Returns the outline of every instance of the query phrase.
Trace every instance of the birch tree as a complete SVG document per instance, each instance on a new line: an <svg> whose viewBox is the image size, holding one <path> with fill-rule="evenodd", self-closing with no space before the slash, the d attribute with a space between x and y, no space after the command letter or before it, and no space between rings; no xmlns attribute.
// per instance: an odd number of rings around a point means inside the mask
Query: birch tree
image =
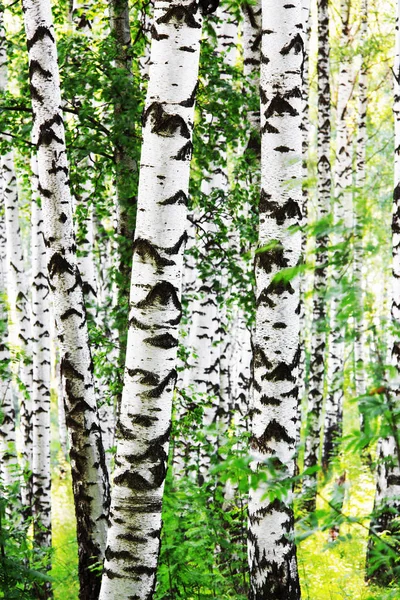
<svg viewBox="0 0 400 600"><path fill-rule="evenodd" d="M32 279L32 363L33 372L32 393L32 428L33 450L32 464L34 535L35 542L39 548L51 548L51 483L50 460L50 370L51 366L50 347L50 292L46 267L46 251L44 243L43 220L41 207L38 201L38 188L36 155L32 159L32 188L33 195L31 209L32 232L31 237Z"/></svg>
<svg viewBox="0 0 400 600"><path fill-rule="evenodd" d="M5 308L6 284L6 267L5 248L6 240L5 236L4 215L1 215L0 220L0 292L1 296L0 313L0 319L2 338L0 345L0 460L0 474L1 482L5 485L9 485L13 482L15 469L18 465L16 442L15 417L15 412L12 395L11 382L10 360L7 315ZM2 179L0 176L0 194L2 190Z"/></svg>
<svg viewBox="0 0 400 600"><path fill-rule="evenodd" d="M309 381L308 424L304 462L305 468L316 467L319 459L320 435L324 394L326 338L325 324L326 320L327 247L329 242L327 235L325 233L316 239L315 257L313 312L313 322ZM330 135L331 131L330 122L331 111L330 106L329 56L330 52L328 0L318 0L318 61L317 65L318 83L318 129L317 162L318 174L318 196L317 219L321 220L327 217L330 207L331 185L330 154ZM307 510L315 510L315 504L317 476L316 472L304 478L304 486L307 499Z"/></svg>
<svg viewBox="0 0 400 600"><path fill-rule="evenodd" d="M50 2L46 0L27 0L23 3L29 62L32 105L38 155L39 192L43 210L45 243L47 248L47 266L60 348L63 395L66 408L71 447L70 452L74 494L79 552L80 600L97 600L100 581L98 573L89 568L95 564L103 562L108 508L108 480L94 391L93 369L88 337L81 278L76 264L75 247L72 218L72 207L68 176L68 166L65 143L56 47Z"/></svg>
<svg viewBox="0 0 400 600"><path fill-rule="evenodd" d="M302 225L307 223L309 207L308 176L308 155L309 149L310 113L309 99L310 93L309 72L310 68L309 59L309 44L311 28L310 19L310 0L303 0L301 5L302 11L302 17L304 25L304 54L305 56L303 68L303 117L301 126L303 138L302 145L302 161L303 171L302 190L303 194L302 209ZM300 440L302 401L305 394L307 386L306 377L306 320L305 308L306 274L302 273L300 277L300 347L299 370L298 379L299 383L298 404L298 411L300 415L299 425L296 434L296 447L299 446ZM302 252L303 262L305 261L307 241L307 235L303 232L302 239Z"/></svg>
<svg viewBox="0 0 400 600"><path fill-rule="evenodd" d="M0 291L2 295L0 309L0 320L2 328L2 338L0 346L0 411L1 415L0 438L0 472L2 482L6 485L11 484L13 479L13 471L17 463L16 445L15 414L12 396L8 326L8 317L6 308L7 276L8 267L6 249L5 209L3 205L0 220ZM7 53L5 31L3 20L4 14L3 7L0 5L0 91L4 92L7 86ZM0 197L3 198L5 193L6 179L3 166L0 161Z"/></svg>
<svg viewBox="0 0 400 600"><path fill-rule="evenodd" d="M244 3L242 8L243 12L243 42L244 64L244 72L246 76L254 77L255 83L257 87L259 86L260 72L260 59L261 37L261 2L258 1L254 4L250 4ZM248 114L254 129L258 132L260 129L260 112Z"/></svg>
<svg viewBox="0 0 400 600"><path fill-rule="evenodd" d="M392 363L395 368L396 375L390 389L385 393L386 409L382 425L386 434L381 437L378 444L378 463L376 475L376 486L373 518L371 519L367 558L367 578L372 580L382 585L387 585L394 579L398 579L398 573L394 570L397 553L398 535L398 526L395 521L400 509L400 438L398 420L398 399L400 392L400 342L397 334L392 341ZM396 27L396 42L394 72L394 104L393 108L395 124L394 191L393 198L392 234L393 271L392 284L392 299L391 314L394 325L398 327L400 320L400 137L400 4L398 0L397 4ZM388 561L378 563L378 567L372 573L371 568L375 561L377 552L382 555L388 554ZM379 543L376 536L385 535L384 543Z"/></svg>
<svg viewBox="0 0 400 600"><path fill-rule="evenodd" d="M359 61L361 62L358 81L358 128L356 144L356 178L357 194L359 200L356 213L355 234L354 281L355 279L357 304L355 344L354 348L356 369L355 378L357 396L361 396L366 392L365 354L366 338L364 332L365 325L364 310L365 288L362 269L364 244L363 243L363 215L360 201L365 190L366 174L366 155L367 133L366 121L367 117L367 67L365 57L361 56ZM361 22L360 33L360 41L367 40L368 30L368 11L367 0L362 0L360 18ZM361 415L361 427L363 428L363 419Z"/></svg>
<svg viewBox="0 0 400 600"><path fill-rule="evenodd" d="M32 479L29 474L32 468L32 409L30 396L32 379L32 374L28 361L30 350L30 310L26 283L23 278L24 270L24 263L19 216L19 201L13 151L9 150L6 154L0 157L0 167L2 179L2 199L4 207L5 239L6 261L5 265L10 341L11 356L14 360L19 357L20 367L17 371L23 386L18 395L20 404L20 424L22 439L23 468L26 474L25 482L22 488L22 498L26 516L30 516L32 503ZM0 82L0 92L6 92L8 84L8 75L5 31L3 21L3 10L0 14L1 57Z"/></svg>
<svg viewBox="0 0 400 600"><path fill-rule="evenodd" d="M335 249L332 253L332 282L335 292L331 302L330 317L331 321L330 328L329 356L328 363L328 393L326 401L322 463L326 469L337 450L336 440L340 437L342 430L344 386L343 374L345 357L344 348L345 329L341 313L343 309L341 301L343 296L342 261L342 254ZM351 62L346 55L341 58L338 79L338 88L336 118L336 146L334 184L334 205L333 209L334 223L337 228L343 224L347 232L351 232L353 224L351 187L352 183L352 159L350 150L351 144L348 125L349 103L353 88ZM347 49L350 37L350 14L351 4L350 0L341 0L340 6L341 28L340 44L342 48ZM337 230L333 237L333 243L334 247L343 240Z"/></svg>
<svg viewBox="0 0 400 600"><path fill-rule="evenodd" d="M253 469L258 473L265 467L261 464L268 459L283 480L294 474L294 461L297 414L299 343L299 279L288 281L276 276L283 267L297 267L301 254L301 234L288 232L288 226L298 225L301 218L301 161L302 135L300 126L302 109L302 68L304 47L301 2L297 1L288 5L278 5L270 0L262 0L263 27L261 55L261 196L260 200L259 249L256 262L256 325L254 339L254 400L252 426ZM268 492L263 484L251 490L249 501L249 538L250 598L254 600L287 598L293 600L300 598L295 546L290 537L293 531L293 518L290 485L289 490L279 499L273 499L273 490Z"/></svg>
<svg viewBox="0 0 400 600"><path fill-rule="evenodd" d="M202 19L197 4L187 1L172 3L160 0L155 3L148 91L143 120L143 142L141 160L137 218L133 259L125 378L118 427L118 439L105 565L100 600L148 599L153 595L160 543L161 513L171 419L172 395L176 377L177 330L181 314L181 280L183 253L186 237L186 206L192 145L191 139L193 124Z"/></svg>

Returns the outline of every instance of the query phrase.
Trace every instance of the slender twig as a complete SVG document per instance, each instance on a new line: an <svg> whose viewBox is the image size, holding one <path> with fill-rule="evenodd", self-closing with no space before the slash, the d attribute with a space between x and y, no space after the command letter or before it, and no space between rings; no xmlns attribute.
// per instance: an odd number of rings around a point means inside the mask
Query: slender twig
<svg viewBox="0 0 400 600"><path fill-rule="evenodd" d="M341 515L349 523L353 525L356 524L368 531L370 535L374 536L376 538L389 548L393 549L392 545L389 543L376 532L373 527L364 525L360 519L347 515L341 510L336 507L333 503L328 500L317 491L317 495L333 510L339 515Z"/></svg>
<svg viewBox="0 0 400 600"><path fill-rule="evenodd" d="M36 147L36 145L30 141L27 140L19 136L17 136L8 132L2 131L0 129L0 135L4 135L18 140L31 147L37 148Z"/></svg>
<svg viewBox="0 0 400 600"><path fill-rule="evenodd" d="M90 115L86 115L82 118L80 111L76 107L70 108L65 105L62 107L62 111L65 112L76 115L82 119L82 121L87 121L95 125L97 128L108 136L112 135L111 131L96 119ZM20 112L32 113L32 108L27 107L22 105L9 106L5 106L1 105L1 110L4 110Z"/></svg>

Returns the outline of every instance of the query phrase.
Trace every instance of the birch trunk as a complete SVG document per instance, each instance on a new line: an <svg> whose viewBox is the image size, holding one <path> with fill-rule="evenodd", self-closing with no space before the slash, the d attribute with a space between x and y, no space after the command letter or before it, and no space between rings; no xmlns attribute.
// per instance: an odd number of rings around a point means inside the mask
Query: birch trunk
<svg viewBox="0 0 400 600"><path fill-rule="evenodd" d="M356 182L358 198L358 204L357 219L355 223L355 246L354 277L356 288L357 308L356 316L355 359L356 371L355 375L356 389L356 396L365 395L366 389L364 362L364 350L367 341L364 332L365 325L364 310L365 285L362 272L363 256L363 196L365 189L366 167L365 168L367 135L366 125L367 109L367 72L365 60L362 56L358 85L358 106L359 110L358 119L358 133L356 143ZM360 39L366 41L368 33L368 26L367 17L368 13L367 0L362 0L361 7L361 17ZM360 415L361 428L364 428L363 416Z"/></svg>
<svg viewBox="0 0 400 600"><path fill-rule="evenodd" d="M335 250L332 256L332 284L335 290L331 304L331 318L329 352L328 369L328 394L326 404L322 461L324 468L328 468L329 463L337 451L337 439L341 436L343 413L344 381L343 375L345 358L344 351L345 326L340 314L343 291L343 280L342 275L343 257ZM348 60L343 60L340 65L338 84L336 149L335 172L334 215L334 223L337 227L342 222L350 234L352 228L352 160L350 151L351 145L347 123L349 103L352 92L352 80L351 65ZM342 29L340 42L343 48L349 44L350 0L341 0L341 9ZM333 240L334 246L343 240L336 232Z"/></svg>
<svg viewBox="0 0 400 600"><path fill-rule="evenodd" d="M272 0L262 0L263 25L261 59L261 148L262 152L259 239L259 248L270 247L257 255L256 266L256 325L254 339L254 399L252 431L253 468L257 473L265 469L265 459L271 460L281 479L293 477L297 413L299 345L299 278L290 281L276 280L276 274L284 267L294 267L299 263L301 256L301 235L288 233L288 226L298 225L301 219L301 162L302 140L301 124L302 102L302 66L304 55L302 12L300 0L287 5L278 5ZM265 500L265 485L251 490L249 500L249 536L250 600L299 600L300 594L295 545L290 537L293 532L293 518L291 484L289 479L287 492L278 500L271 489Z"/></svg>
<svg viewBox="0 0 400 600"><path fill-rule="evenodd" d="M20 403L20 423L22 443L23 468L26 474L25 481L22 487L22 501L25 508L25 515L30 516L32 508L32 478L31 474L32 468L32 409L31 396L32 374L31 368L27 361L30 353L30 312L26 286L23 277L25 268L24 264L19 219L18 194L16 177L14 167L13 153L9 152L0 159L0 166L3 176L3 196L5 215L6 245L7 275L7 295L9 310L9 325L11 348L11 359L18 360L19 366L18 372L22 385L22 390L19 391L18 396Z"/></svg>
<svg viewBox="0 0 400 600"><path fill-rule="evenodd" d="M303 171L302 175L303 179L302 184L302 225L306 225L308 218L308 159L310 121L309 110L309 67L310 69L308 53L310 33L310 0L302 0L301 4L304 27L304 54L305 56L303 68L303 115L302 122L300 126L302 131L302 167ZM306 320L305 305L306 283L306 273L301 273L300 278L300 349L299 370L298 379L299 383L298 404L298 412L299 418L296 436L296 447L298 448L300 444L301 417L303 398L307 392L306 351ZM302 261L306 262L306 255L307 237L305 232L303 232L302 239Z"/></svg>
<svg viewBox="0 0 400 600"><path fill-rule="evenodd" d="M1 480L4 485L10 485L14 478L13 473L18 463L16 449L15 413L12 396L10 363L9 338L7 316L5 301L7 289L7 276L8 266L6 251L7 242L6 237L5 218L2 210L0 221L0 291L2 295L0 307L0 320L2 335L0 346L0 464L0 472ZM7 52L5 32L3 21L4 12L0 9L0 91L4 92L7 87ZM4 172L0 161L0 198L3 199L7 180L4 176Z"/></svg>
<svg viewBox="0 0 400 600"><path fill-rule="evenodd" d="M4 218L1 214L0 221L0 293L2 297L0 301L0 323L2 334L2 339L0 345L0 479L3 485L7 486L13 483L18 462L16 445L15 414L12 395L11 382L10 359L7 317L4 300L6 293L6 255L5 248L6 242ZM0 194L2 194L2 178L0 172Z"/></svg>
<svg viewBox="0 0 400 600"><path fill-rule="evenodd" d="M166 471L171 420L172 395L176 377L177 332L181 314L181 283L183 252L186 239L186 204L192 148L191 137L193 125L195 92L197 83L201 27L201 17L196 4L186 0L172 5L164 0L155 2L155 12L147 99L143 119L144 124L138 200L138 209L131 284L131 301L124 386L118 428L117 454L106 556L100 600L150 599L154 591L160 543L162 498Z"/></svg>
<svg viewBox="0 0 400 600"><path fill-rule="evenodd" d="M312 339L309 382L306 444L304 460L305 468L316 467L319 462L320 436L324 390L325 359L326 343L326 293L327 271L327 248L329 243L327 235L323 235L316 239L315 254L314 289ZM318 61L317 65L318 85L318 143L317 147L318 193L317 220L321 220L327 216L330 206L331 184L330 155L330 138L331 130L330 123L331 105L329 59L330 50L328 0L318 0ZM304 488L307 509L311 511L315 509L315 505L317 481L317 472L304 478Z"/></svg>
<svg viewBox="0 0 400 600"><path fill-rule="evenodd" d="M19 361L19 374L23 388L19 393L20 407L20 424L22 436L22 443L23 467L26 473L31 472L32 464L32 430L31 421L32 411L30 395L32 378L32 373L27 361L29 355L30 329L30 318L27 291L23 280L24 266L19 220L18 194L16 177L15 173L13 152L9 151L0 158L0 168L2 179L2 197L4 206L6 245L6 281L9 318L9 339L11 347L11 358ZM6 92L8 83L6 37L3 21L4 12L0 11L0 92ZM32 477L28 474L22 487L22 498L27 517L31 514L32 498Z"/></svg>
<svg viewBox="0 0 400 600"><path fill-rule="evenodd" d="M51 482L50 459L50 370L51 366L50 345L50 305L49 298L50 292L46 268L46 251L44 243L43 221L42 210L38 202L38 181L36 156L32 158L32 193L31 216L32 228L31 247L32 269L32 335L33 349L32 358L33 362L32 405L32 425L33 455L32 459L34 538L36 546L49 549L51 545ZM49 594L51 589L48 584L45 589Z"/></svg>
<svg viewBox="0 0 400 600"><path fill-rule="evenodd" d="M29 63L33 115L37 137L39 181L38 188L43 211L45 244L47 248L47 266L60 347L62 383L71 445L70 453L76 514L79 555L80 600L97 600L100 582L98 572L89 569L94 563L103 563L109 495L107 474L94 392L93 368L89 345L81 278L76 262L72 215L72 205L69 184L63 120L61 110L61 100L57 56L50 2L46 0L24 0L23 4Z"/></svg>
<svg viewBox="0 0 400 600"><path fill-rule="evenodd" d="M68 455L68 438L66 424L66 419L63 392L62 379L61 375L60 362L58 362L56 367L57 387L57 398L58 420L58 430L61 449L64 457L66 459Z"/></svg>
<svg viewBox="0 0 400 600"><path fill-rule="evenodd" d="M374 504L374 513L369 527L377 534L383 534L389 541L392 536L398 539L398 526L396 518L400 511L400 436L398 418L398 400L400 392L400 340L394 336L392 344L392 363L396 371L396 377L392 384L392 389L386 393L386 413L389 417L391 435L380 439L378 445L378 464L376 478L376 488ZM400 21L400 0L397 4L396 33L396 45L394 71L394 101L395 141L394 181L395 186L393 198L392 237L393 269L392 290L392 319L397 328L400 322L400 33L399 29ZM381 556L386 546L377 544L376 537L370 534L367 555L367 578L380 585L389 585L393 580L398 580L398 564L395 572L396 562L392 558L380 564L379 568L372 573L370 571L374 556L378 551Z"/></svg>
<svg viewBox="0 0 400 600"><path fill-rule="evenodd" d="M261 40L261 0L257 0L254 4L243 3L242 7L243 15L243 44L244 66L244 74L253 78L256 86L259 87L260 79L260 62ZM260 130L260 111L249 113L249 118L254 130L258 133Z"/></svg>

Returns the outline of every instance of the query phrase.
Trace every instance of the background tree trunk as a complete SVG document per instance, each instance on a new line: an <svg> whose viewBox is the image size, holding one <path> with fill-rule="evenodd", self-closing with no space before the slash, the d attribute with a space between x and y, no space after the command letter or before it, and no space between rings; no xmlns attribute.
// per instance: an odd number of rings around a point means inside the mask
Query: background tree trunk
<svg viewBox="0 0 400 600"><path fill-rule="evenodd" d="M44 243L43 220L41 207L38 202L38 180L36 155L32 159L32 188L31 221L32 225L31 238L32 280L32 359L33 380L32 387L32 430L33 450L32 463L34 538L37 548L47 550L51 549L51 482L50 459L50 370L51 366L50 345L50 291L46 269L46 251ZM52 596L50 582L45 582L42 589L44 598ZM48 570L52 566L48 558Z"/></svg>
<svg viewBox="0 0 400 600"><path fill-rule="evenodd" d="M343 307L342 302L344 286L343 275L345 271L344 263L349 257L343 258L343 253L335 249L332 253L332 284L334 291L330 309L330 334L328 368L328 393L326 402L322 462L325 469L329 466L331 459L337 454L337 444L336 439L340 438L342 432L345 358L344 345L346 330L344 319L342 315ZM352 207L352 158L350 150L351 144L347 121L349 108L349 103L352 93L352 74L351 63L345 56L340 63L338 79L338 90L336 120L336 150L334 188L334 225L338 228L342 223L346 229L345 234L350 245L353 224ZM345 48L350 42L350 18L351 0L341 0L341 45ZM343 236L336 232L333 237L333 245L337 246L343 240Z"/></svg>
<svg viewBox="0 0 400 600"><path fill-rule="evenodd" d="M319 463L320 437L324 394L326 339L326 321L327 247L329 243L328 236L325 234L316 238L314 282L313 317L308 401L306 443L304 461L305 468L317 467ZM318 61L317 65L318 83L318 143L317 147L318 193L317 221L326 218L329 212L331 192L330 147L330 134L331 98L329 76L329 57L330 49L328 0L318 0ZM317 478L316 472L304 478L304 489L307 509L311 511L315 509Z"/></svg>

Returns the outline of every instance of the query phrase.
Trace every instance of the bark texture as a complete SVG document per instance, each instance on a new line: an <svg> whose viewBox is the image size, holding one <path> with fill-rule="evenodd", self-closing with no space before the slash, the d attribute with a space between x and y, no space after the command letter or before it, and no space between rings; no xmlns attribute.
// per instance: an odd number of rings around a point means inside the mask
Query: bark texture
<svg viewBox="0 0 400 600"><path fill-rule="evenodd" d="M316 239L316 251L314 278L313 321L308 400L307 422L308 422L304 463L305 468L316 467L319 463L320 435L324 392L326 341L326 297L328 236L324 234ZM330 152L330 144L331 128L330 124L331 108L331 100L329 76L329 54L330 50L328 0L318 0L318 61L317 65L318 85L318 144L317 148L318 188L318 196L317 219L320 220L327 217L330 207L331 185ZM317 472L304 478L304 489L308 510L315 510L315 505L317 478Z"/></svg>
<svg viewBox="0 0 400 600"><path fill-rule="evenodd" d="M0 474L2 483L9 486L13 481L13 472L17 464L15 420L15 413L12 395L12 381L11 381L8 316L6 308L7 280L7 274L10 266L7 260L7 243L4 202L9 178L3 162L6 158L0 157L0 198L2 206L0 220L0 293L2 297L0 303L0 321L2 337L0 346ZM7 52L5 32L3 21L4 11L0 6L0 91L4 92L7 87Z"/></svg>
<svg viewBox="0 0 400 600"><path fill-rule="evenodd" d="M12 395L9 345L7 315L4 300L6 293L6 273L7 269L5 245L6 241L4 219L4 215L1 215L0 220L0 293L2 297L0 305L0 322L2 337L0 344L0 474L1 482L5 485L9 485L13 483L15 470L18 465L16 445L15 416L15 412ZM2 194L2 189L3 181L0 172L0 194Z"/></svg>
<svg viewBox="0 0 400 600"><path fill-rule="evenodd" d="M256 86L259 87L260 77L260 64L261 42L261 23L262 19L261 12L261 0L257 0L256 2L251 4L243 3L242 7L243 15L243 44L244 66L244 74L253 78ZM249 113L249 118L254 130L258 133L260 130L260 111Z"/></svg>
<svg viewBox="0 0 400 600"><path fill-rule="evenodd" d="M364 246L363 241L364 226L363 209L363 196L365 192L366 166L367 122L367 69L366 60L362 55L358 84L358 130L356 142L356 164L357 210L355 225L355 239L354 280L356 288L356 311L355 354L355 364L356 368L355 379L357 396L362 396L366 390L366 375L364 365L367 341L364 331L366 325L364 317L365 285L362 271ZM367 40L368 32L368 11L367 0L362 0L360 17L361 21L360 38L363 41ZM361 414L361 428L365 428L362 415Z"/></svg>
<svg viewBox="0 0 400 600"><path fill-rule="evenodd" d="M310 67L308 53L311 28L310 21L310 0L302 0L301 6L302 10L302 16L304 27L304 54L303 77L303 110L302 121L300 126L302 133L302 226L306 225L308 218L308 204L309 200L308 185L308 162L310 118L309 112L310 108L309 97L310 84L309 81L309 71ZM306 394L308 390L306 355L306 315L305 311L306 277L306 273L301 273L300 278L300 352L298 382L299 380L298 408L299 420L296 435L296 448L298 449L300 444L301 422L301 417L303 398ZM303 231L302 240L302 257L303 263L306 259L307 234Z"/></svg>
<svg viewBox="0 0 400 600"><path fill-rule="evenodd" d="M344 382L343 378L345 357L344 352L344 340L346 332L345 324L341 313L343 309L342 299L343 295L343 256L340 251L334 250L331 257L332 265L332 285L334 289L330 312L331 319L328 370L328 393L326 403L322 462L326 469L337 451L337 440L342 434ZM334 183L334 225L338 226L342 224L347 228L348 236L352 234L353 221L352 210L352 162L350 134L347 121L348 119L349 103L353 90L351 62L345 57L340 64L338 80L338 92L336 122L336 149ZM341 44L344 48L350 42L350 0L341 0L341 17L342 23ZM332 241L334 246L344 240L336 231Z"/></svg>
<svg viewBox="0 0 400 600"><path fill-rule="evenodd" d="M101 600L149 600L153 596L160 543L162 498L166 471L171 419L172 394L176 378L177 333L181 314L181 283L183 252L186 239L186 208L191 152L195 94L197 84L201 25L202 18L197 3L186 1L173 3L160 0L155 3L155 11L147 99L143 119L143 138L138 199L138 210L134 248L130 299L131 303L124 384L117 434L117 449L104 574L100 596Z"/></svg>
<svg viewBox="0 0 400 600"><path fill-rule="evenodd" d="M24 261L19 220L19 203L17 183L14 166L14 158L12 150L0 157L0 168L2 180L2 199L4 208L6 263L5 267L8 308L9 336L11 359L19 363L18 375L24 388L17 393L20 404L20 424L22 443L23 468L26 474L25 482L22 488L22 498L26 516L30 516L32 503L32 477L27 474L31 472L32 464L32 409L30 396L32 379L32 371L27 361L30 353L30 309L26 284L23 277L24 271ZM6 41L3 23L4 11L0 11L0 92L6 92L8 83Z"/></svg>
<svg viewBox="0 0 400 600"><path fill-rule="evenodd" d="M51 366L50 345L50 292L46 268L47 264L44 240L42 211L38 197L38 181L36 156L31 161L33 174L32 179L32 189L33 195L31 209L31 223L32 227L31 242L32 274L32 365L33 371L32 394L32 425L33 455L32 459L34 536L35 544L40 548L51 548L51 482L50 459L50 370Z"/></svg>
<svg viewBox="0 0 400 600"><path fill-rule="evenodd" d="M400 365L400 341L395 335L392 344L392 363L396 370L397 375L391 387L386 394L386 425L390 426L391 434L379 440L378 447L378 464L376 478L376 488L374 504L374 514L369 527L377 534L383 534L394 546L394 550L398 552L399 528L396 519L400 510L400 437L398 417L398 400L400 393L399 383ZM392 284L392 302L391 313L394 324L398 327L400 322L400 33L399 29L400 19L400 1L397 5L396 34L396 45L394 71L394 103L395 139L394 182L392 229L393 275ZM378 569L371 573L370 569L374 555L377 551L381 557L386 550L384 545L379 545L374 535L370 535L367 556L367 578L380 585L388 585L394 580L398 579L398 563L396 572L392 569L397 565L393 558L381 563ZM396 542L393 536L397 538Z"/></svg>
<svg viewBox="0 0 400 600"><path fill-rule="evenodd" d="M38 156L39 191L44 220L44 240L47 252L47 267L54 308L60 350L63 393L66 410L66 418L70 436L70 452L77 526L79 556L80 600L97 600L100 584L98 572L89 570L91 565L103 562L109 501L108 480L94 391L93 367L89 344L81 277L76 262L76 249L73 230L72 210L61 101L57 56L50 2L46 0L24 0L23 4L29 61L30 83Z"/></svg>
<svg viewBox="0 0 400 600"><path fill-rule="evenodd" d="M256 302L257 310L254 340L254 402L252 424L252 437L253 469L258 472L264 469L267 459L282 479L290 478L294 472L294 461L297 413L299 344L299 283L297 278L287 281L276 277L283 267L295 267L301 258L301 235L288 233L288 226L298 225L301 219L301 168L302 133L300 128L302 109L302 69L304 57L304 46L301 2L297 0L291 4L281 5L271 0L262 0L263 26L261 56L261 147L262 151L259 238L260 251L256 260ZM289 481L287 493L278 500L271 489L265 500L265 484L251 491L249 501L249 535L250 599L257 600L300 599L300 593L295 546L289 536L293 533L293 519L291 485Z"/></svg>

